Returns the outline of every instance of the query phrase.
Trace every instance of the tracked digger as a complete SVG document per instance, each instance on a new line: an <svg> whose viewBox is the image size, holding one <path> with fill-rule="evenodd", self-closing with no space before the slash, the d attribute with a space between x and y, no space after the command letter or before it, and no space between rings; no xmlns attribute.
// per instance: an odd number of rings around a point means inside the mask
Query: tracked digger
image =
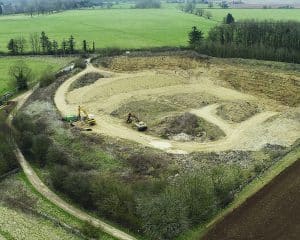
<svg viewBox="0 0 300 240"><path fill-rule="evenodd" d="M139 120L139 119L135 114L129 113L127 119L127 124L135 123L134 124L134 125L137 129L137 130L142 132L147 130L148 129L147 125L143 122Z"/></svg>
<svg viewBox="0 0 300 240"><path fill-rule="evenodd" d="M78 108L78 119L81 121L85 122L87 125L92 126L96 125L96 123L95 116L92 114L88 114L88 113L85 109L80 106ZM81 115L83 112L83 116Z"/></svg>
<svg viewBox="0 0 300 240"><path fill-rule="evenodd" d="M78 114L76 115L71 115L63 117L62 120L66 122L69 122L71 125L72 126L84 131L91 131L93 130L89 127L96 125L95 115L90 114L82 107L80 105L78 108Z"/></svg>

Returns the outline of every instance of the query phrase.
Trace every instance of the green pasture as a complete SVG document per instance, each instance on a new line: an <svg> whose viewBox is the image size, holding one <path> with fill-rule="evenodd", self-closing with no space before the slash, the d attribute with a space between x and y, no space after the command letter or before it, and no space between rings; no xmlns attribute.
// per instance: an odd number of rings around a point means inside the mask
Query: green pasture
<svg viewBox="0 0 300 240"><path fill-rule="evenodd" d="M85 39L90 42L95 41L97 48L111 47L130 48L172 46L187 45L187 34L193 26L197 26L206 32L217 23L191 14L184 13L174 8L164 9L97 9L68 11L49 15L43 15L31 17L27 15L13 15L0 17L0 51L7 51L7 44L10 38L17 38L21 36L29 38L30 33L45 31L51 39L55 39L59 41L69 38L70 35L74 35L77 44L77 48L81 48L82 42ZM27 49L30 49L30 45L27 41Z"/></svg>
<svg viewBox="0 0 300 240"><path fill-rule="evenodd" d="M170 46L186 46L188 39L187 35L192 26L196 26L206 34L211 28L223 20L228 13L232 13L236 20L247 19L257 19L262 20L266 19L283 20L300 20L300 9L226 9L214 8L205 10L212 13L212 20L182 12L177 8L179 4L168 4L164 3L161 9L130 9L130 5L121 5L111 9L95 9L75 10L62 12L49 15L36 15L32 17L23 14L17 15L8 15L0 17L0 51L7 52L7 44L10 39L22 36L27 39L26 50L30 51L29 35L32 33L39 33L44 30L52 40L54 39L60 42L64 39L68 39L72 34L75 38L77 48L81 49L83 40L87 40L91 46L94 40L97 48L115 47L124 48L140 48Z"/></svg>
<svg viewBox="0 0 300 240"><path fill-rule="evenodd" d="M4 93L13 89L14 88L14 84L12 79L9 74L9 71L10 67L16 64L20 61L25 61L32 71L32 83L35 83L44 71L49 70L57 71L58 70L64 66L73 59L69 58L65 58L43 57L0 57L0 95L4 94Z"/></svg>
<svg viewBox="0 0 300 240"><path fill-rule="evenodd" d="M206 10L211 12L213 17L212 20L218 21L222 21L225 15L226 16L229 12L233 15L236 20L250 19L261 20L285 20L283 21L291 20L300 21L300 9L208 9Z"/></svg>

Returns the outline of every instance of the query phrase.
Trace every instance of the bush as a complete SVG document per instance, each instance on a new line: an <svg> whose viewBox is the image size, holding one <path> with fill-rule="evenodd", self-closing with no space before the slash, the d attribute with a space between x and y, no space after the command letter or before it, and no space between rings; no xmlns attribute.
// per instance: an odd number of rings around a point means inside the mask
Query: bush
<svg viewBox="0 0 300 240"><path fill-rule="evenodd" d="M134 173L136 174L145 175L159 175L159 174L164 168L166 164L166 160L162 159L158 156L150 154L133 154L128 158L128 162L132 168Z"/></svg>
<svg viewBox="0 0 300 240"><path fill-rule="evenodd" d="M189 224L188 217L188 211L186 205L172 192L166 192L154 198L139 199L138 212L141 218L144 232L149 238L156 240L170 240L174 239L181 233L188 229Z"/></svg>
<svg viewBox="0 0 300 240"><path fill-rule="evenodd" d="M35 159L40 165L41 166L45 166L46 164L46 158L49 146L50 146L51 142L49 138L45 135L43 134L38 135L34 136L32 146L32 153Z"/></svg>
<svg viewBox="0 0 300 240"><path fill-rule="evenodd" d="M24 61L18 61L15 65L10 67L9 73L11 77L15 80L17 89L20 91L23 90L27 90L28 88L28 82L30 81L32 77L31 70L28 66Z"/></svg>
<svg viewBox="0 0 300 240"><path fill-rule="evenodd" d="M215 193L218 200L218 203L222 208L229 204L234 198L234 195L237 190L242 183L243 183L243 179L240 168L231 166L218 166L212 169L212 177L215 190Z"/></svg>
<svg viewBox="0 0 300 240"><path fill-rule="evenodd" d="M14 148L13 144L10 143L9 138L9 128L5 123L5 118L2 119L0 115L0 176L12 170L18 166L17 163L14 153Z"/></svg>
<svg viewBox="0 0 300 240"><path fill-rule="evenodd" d="M0 137L0 176L5 174L10 171L16 168L17 168L18 165L13 151L14 151L13 147L7 142L6 137L1 134Z"/></svg>
<svg viewBox="0 0 300 240"><path fill-rule="evenodd" d="M138 200L137 212L142 221L142 227L146 235L153 239L174 239L189 227L204 223L214 215L220 207L226 206L229 202L233 200L234 194L237 189L242 183L244 179L241 174L239 167L219 166L213 169L199 170L192 173L187 173L176 178L162 193L158 193L155 197L144 197Z"/></svg>
<svg viewBox="0 0 300 240"><path fill-rule="evenodd" d="M36 133L35 129L35 125L33 123L31 118L27 115L23 113L18 113L13 120L13 124L17 130L21 132L21 133L25 131L30 131L28 132Z"/></svg>
<svg viewBox="0 0 300 240"><path fill-rule="evenodd" d="M74 68L85 69L86 67L86 63L84 59L77 59L74 63Z"/></svg>
<svg viewBox="0 0 300 240"><path fill-rule="evenodd" d="M139 225L135 214L135 207L136 205L133 192L131 188L127 185L123 184L122 182L115 179L111 177L98 175L94 175L91 180L92 202L94 202L97 210L100 214L110 218L127 227L135 228Z"/></svg>
<svg viewBox="0 0 300 240"><path fill-rule="evenodd" d="M80 230L81 230L82 234L83 234L89 238L95 239L99 239L100 234L100 230L96 227L95 227L88 222L84 222L84 223Z"/></svg>
<svg viewBox="0 0 300 240"><path fill-rule="evenodd" d="M70 171L70 170L67 166L55 165L51 170L50 174L51 182L55 189L56 189L63 192L64 190L65 180L68 175ZM66 191L65 194L68 194Z"/></svg>
<svg viewBox="0 0 300 240"><path fill-rule="evenodd" d="M69 171L64 180L64 192L68 193L69 196L77 202L83 205L83 207L90 209L93 209L95 205L93 201L92 202L91 191L92 191L91 186L91 175L87 172L81 172L77 170L78 171Z"/></svg>
<svg viewBox="0 0 300 240"><path fill-rule="evenodd" d="M63 150L60 150L57 146L53 145L49 147L46 157L46 160L48 164L55 164L66 165L68 162L68 157Z"/></svg>
<svg viewBox="0 0 300 240"><path fill-rule="evenodd" d="M184 205L187 206L188 216L192 224L198 224L208 219L215 213L216 209L216 199L213 182L209 172L199 171L193 173L187 174L179 178L174 186L172 186L172 191L175 191L174 195L183 202Z"/></svg>
<svg viewBox="0 0 300 240"><path fill-rule="evenodd" d="M18 143L19 142L20 149L26 154L28 154L32 151L31 150L33 143L33 139L34 135L33 133L28 131L25 131L20 135Z"/></svg>
<svg viewBox="0 0 300 240"><path fill-rule="evenodd" d="M39 84L41 88L46 87L53 83L56 80L55 73L50 70L51 71L47 70L49 71L45 71L42 75L39 80Z"/></svg>

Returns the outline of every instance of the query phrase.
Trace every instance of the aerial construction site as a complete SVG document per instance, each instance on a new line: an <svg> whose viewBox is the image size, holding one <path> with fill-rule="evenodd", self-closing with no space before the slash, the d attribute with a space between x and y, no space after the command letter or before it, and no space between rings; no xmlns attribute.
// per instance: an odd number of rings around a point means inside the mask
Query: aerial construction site
<svg viewBox="0 0 300 240"><path fill-rule="evenodd" d="M170 56L134 57L122 56L104 60L106 64L95 61L95 65L89 64L85 70L67 80L57 89L54 99L55 105L63 117L76 113L77 106L82 106L94 115L97 124L91 128L95 133L128 140L150 147L156 148L171 153L184 154L201 151L208 152L234 150L243 150L254 151L259 150L268 144L272 145L289 146L295 142L299 135L298 115L300 110L294 107L299 100L297 76L272 71L268 72L247 69L247 65L231 66L220 60L210 59L196 59L188 57ZM142 133L137 131L136 126L128 123L128 114L134 115L138 123L142 120L149 128Z"/></svg>
<svg viewBox="0 0 300 240"><path fill-rule="evenodd" d="M288 64L236 59L221 59L204 56L191 51L159 52L153 53L136 51L123 53L116 56L95 56L82 60L84 68L79 70L72 65L49 86L37 88L21 97L13 123L20 133L20 148L38 170L34 171L19 152L18 157L32 185L49 200L73 216L88 222L89 232L93 226L116 239L138 239L142 236L148 239L194 239L187 230L202 225L202 235L231 211L262 188L272 178L267 174L277 172L283 165L295 161L299 153L300 117L299 101L300 79L299 73ZM250 226L255 234L260 234L260 222L245 222L244 227ZM30 131L47 147L37 152L34 147L35 141ZM213 229L207 237L213 240L222 231ZM107 224L111 222L129 230L129 234ZM57 196L54 192L64 193L69 202ZM78 204L85 209L87 214L75 208L73 203ZM233 222L225 217L220 226ZM28 139L33 138L31 145L32 150L28 150ZM177 231L169 230L176 226Z"/></svg>

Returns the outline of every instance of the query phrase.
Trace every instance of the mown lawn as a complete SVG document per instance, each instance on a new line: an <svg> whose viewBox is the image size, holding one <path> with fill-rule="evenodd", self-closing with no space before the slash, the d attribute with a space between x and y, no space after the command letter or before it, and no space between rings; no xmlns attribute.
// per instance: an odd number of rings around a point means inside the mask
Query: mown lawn
<svg viewBox="0 0 300 240"><path fill-rule="evenodd" d="M112 47L131 48L171 46L187 45L188 38L187 35L192 26L197 26L206 32L217 23L215 22L189 14L184 13L174 8L162 9L106 9L84 10L69 11L48 15L31 17L27 15L13 15L0 17L0 51L7 51L6 47L9 39L22 36L28 39L31 33L45 31L51 39L55 39L59 41L66 39L73 34L77 43L77 48L81 48L82 40L87 39L90 43L95 40L96 48ZM27 41L27 49L30 49L29 41Z"/></svg>
<svg viewBox="0 0 300 240"><path fill-rule="evenodd" d="M53 69L54 72L58 70L70 62L73 59L68 57L64 58L44 57L1 57L0 60L0 96L6 92L11 90L15 88L14 82L10 76L9 71L10 67L16 64L20 61L25 61L32 71L32 79L31 83L36 83L38 79L44 71Z"/></svg>

